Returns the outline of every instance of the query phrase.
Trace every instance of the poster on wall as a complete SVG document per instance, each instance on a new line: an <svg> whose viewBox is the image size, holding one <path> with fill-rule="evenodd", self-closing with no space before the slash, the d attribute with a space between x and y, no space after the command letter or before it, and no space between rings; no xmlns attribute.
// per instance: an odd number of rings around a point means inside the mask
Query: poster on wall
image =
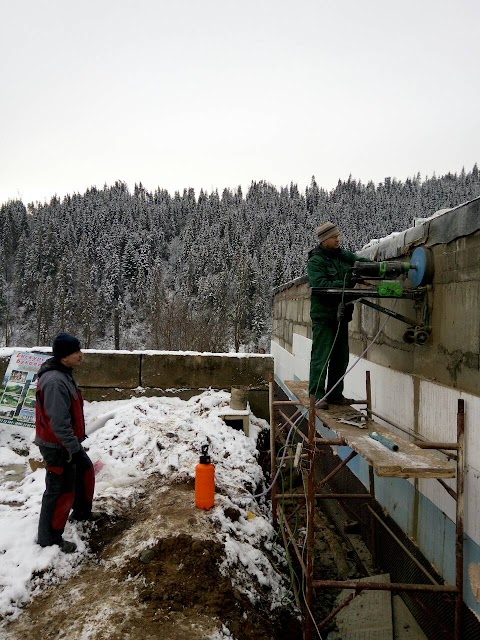
<svg viewBox="0 0 480 640"><path fill-rule="evenodd" d="M43 362L52 356L24 351L14 351L11 357L0 388L0 424L15 425L34 427L35 423L35 396L38 371Z"/></svg>

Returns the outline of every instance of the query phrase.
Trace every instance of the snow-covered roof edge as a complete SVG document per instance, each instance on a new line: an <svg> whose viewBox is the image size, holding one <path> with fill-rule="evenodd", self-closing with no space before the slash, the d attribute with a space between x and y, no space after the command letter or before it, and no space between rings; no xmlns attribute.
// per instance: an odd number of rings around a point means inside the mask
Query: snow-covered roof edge
<svg viewBox="0 0 480 640"><path fill-rule="evenodd" d="M222 352L218 353L208 352L186 351L139 350L122 350L100 349L86 349L82 348L83 353L113 354L146 355L203 356L229 357L232 358L272 358L271 354L264 354L245 352ZM51 347L36 346L32 347L14 346L16 347L4 347L0 348L0 358L10 357L14 351L24 351L48 354L52 352Z"/></svg>
<svg viewBox="0 0 480 640"><path fill-rule="evenodd" d="M356 254L378 260L386 260L405 255L410 247L420 245L431 246L448 243L460 237L466 236L480 230L480 196L450 209L441 209L427 218L414 219L414 226L400 232L395 232L384 238L372 240Z"/></svg>
<svg viewBox="0 0 480 640"><path fill-rule="evenodd" d="M406 255L410 247L421 245L430 246L449 243L457 238L469 235L480 230L480 195L478 197L449 209L441 209L427 218L414 218L414 226L400 232L395 232L385 237L378 239L373 239L360 250L355 252L360 256L378 260L387 260ZM308 282L307 276L302 276L296 279L281 285L273 289L273 295L292 287Z"/></svg>

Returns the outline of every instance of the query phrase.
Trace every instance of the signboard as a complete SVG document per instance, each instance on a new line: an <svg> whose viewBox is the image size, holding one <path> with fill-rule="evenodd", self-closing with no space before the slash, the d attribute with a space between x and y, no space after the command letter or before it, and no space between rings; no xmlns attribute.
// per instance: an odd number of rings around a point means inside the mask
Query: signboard
<svg viewBox="0 0 480 640"><path fill-rule="evenodd" d="M11 357L0 388L0 424L16 425L34 427L35 423L35 397L37 376L40 366L51 356L23 351L14 351Z"/></svg>

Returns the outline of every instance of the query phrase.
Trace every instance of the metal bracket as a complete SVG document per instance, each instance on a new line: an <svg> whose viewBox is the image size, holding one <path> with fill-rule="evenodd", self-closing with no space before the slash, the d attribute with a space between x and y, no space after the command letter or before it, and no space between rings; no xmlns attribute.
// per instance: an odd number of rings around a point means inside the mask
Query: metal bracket
<svg viewBox="0 0 480 640"><path fill-rule="evenodd" d="M399 320L413 327L415 327L417 324L416 320L413 320L403 315L381 306L366 299L361 298L357 300L357 301L364 305L372 308L386 314Z"/></svg>
<svg viewBox="0 0 480 640"><path fill-rule="evenodd" d="M423 323L405 316L368 300L365 298L406 299L410 299L414 301L416 307L418 303L424 302L427 294L427 287L421 287L413 289L404 289L401 296L389 295L381 295L376 288L353 289L323 288L312 288L311 291L314 296L335 296L342 301L339 302L337 316L339 320L343 315L343 310L345 306L359 302L409 325L403 337L404 342L411 344L424 345L428 340L430 335L431 329L428 322L428 303L425 308Z"/></svg>
<svg viewBox="0 0 480 640"><path fill-rule="evenodd" d="M362 298L372 298L411 299L417 301L423 300L426 294L426 288L409 289L405 289L401 296L383 296L379 294L376 287L360 289L319 288L313 287L311 291L313 295L334 295L342 299L344 303L354 302Z"/></svg>

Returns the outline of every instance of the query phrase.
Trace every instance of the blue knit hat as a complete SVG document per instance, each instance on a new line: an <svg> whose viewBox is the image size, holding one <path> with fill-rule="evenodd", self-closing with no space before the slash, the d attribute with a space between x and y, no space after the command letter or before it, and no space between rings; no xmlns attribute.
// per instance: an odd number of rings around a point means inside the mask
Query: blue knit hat
<svg viewBox="0 0 480 640"><path fill-rule="evenodd" d="M56 336L53 342L53 354L56 359L59 360L68 356L81 350L80 341L74 336L70 334L66 333L61 333Z"/></svg>

